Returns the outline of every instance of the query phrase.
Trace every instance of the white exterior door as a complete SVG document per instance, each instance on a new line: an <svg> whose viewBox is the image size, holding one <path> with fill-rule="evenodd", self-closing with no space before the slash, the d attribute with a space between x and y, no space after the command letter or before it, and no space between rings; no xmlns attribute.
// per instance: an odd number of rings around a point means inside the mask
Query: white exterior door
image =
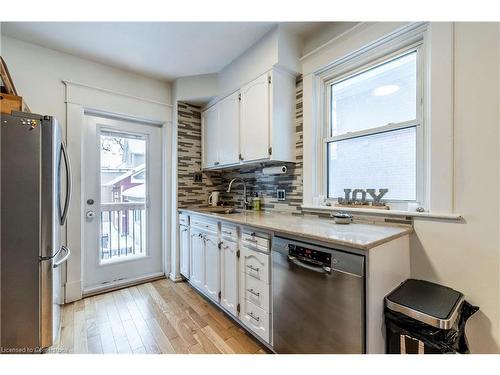
<svg viewBox="0 0 500 375"><path fill-rule="evenodd" d="M84 175L83 195L85 211L84 238L84 293L125 282L161 275L163 271L162 242L162 140L162 131L160 127L127 121L90 116L86 116L86 122L84 132L84 151L82 171Z"/></svg>
<svg viewBox="0 0 500 375"><path fill-rule="evenodd" d="M180 265L180 273L189 280L190 274L190 244L189 227L180 224L179 229Z"/></svg>
<svg viewBox="0 0 500 375"><path fill-rule="evenodd" d="M221 265L222 269L221 286L221 303L223 307L235 316L237 316L238 292L238 268L237 245L235 242L227 241L223 241L221 248Z"/></svg>
<svg viewBox="0 0 500 375"><path fill-rule="evenodd" d="M220 288L220 268L219 249L217 239L217 237L212 235L205 235L205 281L204 288L206 295L216 302L220 299L218 296Z"/></svg>
<svg viewBox="0 0 500 375"><path fill-rule="evenodd" d="M269 82L267 73L248 84L241 89L240 122L240 139L241 151L243 162L269 158L270 104Z"/></svg>
<svg viewBox="0 0 500 375"><path fill-rule="evenodd" d="M219 130L219 116L218 103L202 113L202 119L201 117L202 125L202 167L207 168L216 166L219 164L218 147L218 137L220 137Z"/></svg>
<svg viewBox="0 0 500 375"><path fill-rule="evenodd" d="M204 282L205 276L204 272L205 266L204 262L205 260L205 245L204 240L201 236L201 232L195 229L191 229L190 234L191 242L190 240L191 250L191 265L190 280L193 285L199 289L202 290L204 286Z"/></svg>
<svg viewBox="0 0 500 375"><path fill-rule="evenodd" d="M239 163L239 123L240 119L239 106L239 92L236 92L219 102L219 132L220 136L218 145L208 145L208 147L217 147L219 150L219 159L220 165L227 165Z"/></svg>

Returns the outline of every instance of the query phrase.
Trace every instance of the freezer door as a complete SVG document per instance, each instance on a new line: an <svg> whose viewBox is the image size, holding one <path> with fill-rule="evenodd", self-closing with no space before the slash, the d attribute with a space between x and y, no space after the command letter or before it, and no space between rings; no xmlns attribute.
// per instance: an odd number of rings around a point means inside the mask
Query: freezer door
<svg viewBox="0 0 500 375"><path fill-rule="evenodd" d="M62 253L61 237L61 166L62 155L61 138L61 133L58 123L52 117L43 121L42 126L42 156L41 165L42 177L41 214L41 225L40 282L40 346L44 348L52 345L57 338L60 321L60 307L62 303L62 284L60 267L54 269L54 264Z"/></svg>

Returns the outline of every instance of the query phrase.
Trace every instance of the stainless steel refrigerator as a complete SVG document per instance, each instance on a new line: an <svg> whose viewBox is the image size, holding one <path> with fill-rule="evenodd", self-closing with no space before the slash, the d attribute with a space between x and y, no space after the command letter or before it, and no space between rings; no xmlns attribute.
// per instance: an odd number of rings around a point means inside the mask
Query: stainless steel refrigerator
<svg viewBox="0 0 500 375"><path fill-rule="evenodd" d="M23 353L38 352L54 344L58 334L60 325L60 309L63 302L61 272L63 265L70 256L70 250L61 244L61 228L67 218L71 189L71 175L69 161L65 145L61 139L61 131L56 119L52 117L18 112L14 112L10 115L1 114L0 131L0 179L0 238L0 273L1 305L0 346L4 353Z"/></svg>

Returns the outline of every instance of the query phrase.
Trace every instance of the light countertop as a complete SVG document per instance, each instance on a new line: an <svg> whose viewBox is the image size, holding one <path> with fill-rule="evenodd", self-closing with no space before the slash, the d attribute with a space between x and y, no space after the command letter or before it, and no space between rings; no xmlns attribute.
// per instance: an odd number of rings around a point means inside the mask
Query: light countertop
<svg viewBox="0 0 500 375"><path fill-rule="evenodd" d="M179 209L180 212L213 218L219 220L266 230L274 232L278 234L295 236L348 247L363 250L367 250L405 235L411 233L412 229L408 227L375 224L353 223L347 225L334 223L333 219L328 219L306 216L300 216L281 213L258 211L260 212L250 211L241 212L230 214L223 214L194 209Z"/></svg>

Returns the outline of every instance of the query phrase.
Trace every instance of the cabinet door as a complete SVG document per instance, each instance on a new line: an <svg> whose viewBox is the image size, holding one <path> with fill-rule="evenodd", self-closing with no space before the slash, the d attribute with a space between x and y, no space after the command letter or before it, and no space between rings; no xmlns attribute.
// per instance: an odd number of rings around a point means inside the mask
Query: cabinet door
<svg viewBox="0 0 500 375"><path fill-rule="evenodd" d="M204 285L205 271L205 244L200 232L196 230L191 230L190 239L191 237L191 270L190 281L192 285L201 290L203 290Z"/></svg>
<svg viewBox="0 0 500 375"><path fill-rule="evenodd" d="M250 301L243 299L241 305L241 309L240 318L243 324L258 335L266 342L270 343L270 314L266 311L250 302ZM295 323L300 324L300 321Z"/></svg>
<svg viewBox="0 0 500 375"><path fill-rule="evenodd" d="M207 296L213 300L217 302L219 301L220 281L220 262L218 242L217 237L212 235L206 235L205 246L205 277L204 290Z"/></svg>
<svg viewBox="0 0 500 375"><path fill-rule="evenodd" d="M221 266L222 270L221 275L221 302L222 306L235 316L237 316L238 292L238 268L237 245L235 242L229 241L223 241L221 248Z"/></svg>
<svg viewBox="0 0 500 375"><path fill-rule="evenodd" d="M267 73L245 86L241 90L240 119L240 136L241 154L244 162L269 158L270 99L268 75Z"/></svg>
<svg viewBox="0 0 500 375"><path fill-rule="evenodd" d="M239 162L239 92L236 92L219 102L219 134L220 134L218 150L219 150L219 159L220 165L234 164Z"/></svg>
<svg viewBox="0 0 500 375"><path fill-rule="evenodd" d="M219 116L218 103L202 113L202 168L209 168L219 165L218 156L218 147L219 127Z"/></svg>
<svg viewBox="0 0 500 375"><path fill-rule="evenodd" d="M269 284L270 279L269 264L269 255L258 251L253 250L243 245L241 248L240 266L241 272L246 274L255 279L261 281L266 284Z"/></svg>
<svg viewBox="0 0 500 375"><path fill-rule="evenodd" d="M179 236L180 260L180 273L189 280L190 274L190 244L189 228L184 225L180 225Z"/></svg>

